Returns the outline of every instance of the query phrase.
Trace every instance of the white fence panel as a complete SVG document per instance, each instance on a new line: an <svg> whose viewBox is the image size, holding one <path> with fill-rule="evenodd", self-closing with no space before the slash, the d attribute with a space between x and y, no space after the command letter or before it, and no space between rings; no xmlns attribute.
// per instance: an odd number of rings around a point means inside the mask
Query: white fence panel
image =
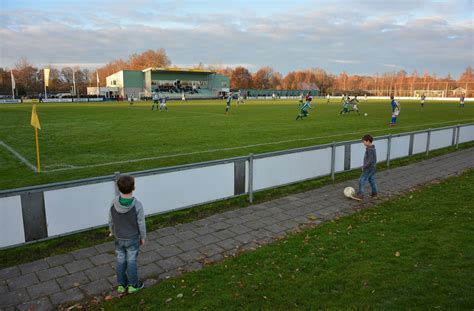
<svg viewBox="0 0 474 311"><path fill-rule="evenodd" d="M377 164L378 163L386 161L387 157L388 147L388 139L381 139L379 140L374 140L374 144L376 149L377 160Z"/></svg>
<svg viewBox="0 0 474 311"><path fill-rule="evenodd" d="M254 160L254 190L259 190L300 181L307 179L330 174L331 170L331 157L332 151L330 146L328 148L289 154Z"/></svg>
<svg viewBox="0 0 474 311"><path fill-rule="evenodd" d="M416 133L418 134L414 134L413 149L412 153L414 154L426 152L426 148L428 135L427 133Z"/></svg>
<svg viewBox="0 0 474 311"><path fill-rule="evenodd" d="M24 228L23 223L21 200L21 196L12 196L0 198L0 247L4 247L25 242Z"/></svg>
<svg viewBox="0 0 474 311"><path fill-rule="evenodd" d="M410 137L409 135L404 135L406 136L392 137L390 153L390 159L394 159L403 157L408 156L409 153Z"/></svg>
<svg viewBox="0 0 474 311"><path fill-rule="evenodd" d="M365 151L365 147L362 142L358 142L360 143L355 143L351 144L351 157L350 168L352 169L362 167Z"/></svg>
<svg viewBox="0 0 474 311"><path fill-rule="evenodd" d="M44 195L46 219L49 236L53 236L106 224L108 221L108 212L115 194L115 185L113 181L108 182L99 183L68 188L45 191Z"/></svg>
<svg viewBox="0 0 474 311"><path fill-rule="evenodd" d="M345 150L345 146L338 146L336 147L335 158L335 172L339 172L344 171L344 166Z"/></svg>
<svg viewBox="0 0 474 311"><path fill-rule="evenodd" d="M430 144L429 149L432 150L438 149L450 146L452 145L453 133L453 129L447 129L443 130L431 131Z"/></svg>
<svg viewBox="0 0 474 311"><path fill-rule="evenodd" d="M234 195L234 163L229 163L204 167L183 170L167 173L138 177L135 180L135 184L136 190L134 194L143 204L146 215L164 212L206 202L226 198Z"/></svg>
<svg viewBox="0 0 474 311"><path fill-rule="evenodd" d="M144 205L146 215L161 213L234 196L234 162L201 167L189 168L151 175L137 177L135 195ZM60 189L44 190L44 199L48 236L55 236L106 224L112 199L115 195L115 182L105 182ZM253 190L256 191L331 174L331 165L332 147L325 148L254 159ZM25 242L21 195L0 197L0 248ZM393 159L408 156L410 147L410 135L392 136L390 158ZM430 135L430 150L451 146L453 140L453 129L433 130ZM362 167L365 148L361 142L351 142L350 147L350 169ZM429 134L425 132L413 134L413 154L425 152ZM346 145L339 145L335 151L335 172L344 171ZM378 162L383 162L387 159L388 145L388 138L375 140ZM459 143L474 141L474 125L459 127ZM245 188L248 192L249 170L248 159L245 163Z"/></svg>
<svg viewBox="0 0 474 311"><path fill-rule="evenodd" d="M474 141L474 125L469 125L471 126L466 126L460 127L459 139L459 143L469 142L470 141Z"/></svg>

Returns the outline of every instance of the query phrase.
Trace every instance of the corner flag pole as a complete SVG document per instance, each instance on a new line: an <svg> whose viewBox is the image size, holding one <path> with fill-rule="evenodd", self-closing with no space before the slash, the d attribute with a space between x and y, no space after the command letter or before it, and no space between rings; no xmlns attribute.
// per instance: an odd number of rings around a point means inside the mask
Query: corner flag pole
<svg viewBox="0 0 474 311"><path fill-rule="evenodd" d="M37 158L37 169L38 175L40 172L40 167L41 169L40 162L40 153L39 144L38 133L38 129L42 129L41 128L38 116L36 112L36 104L33 104L31 119L31 124L35 129L36 148Z"/></svg>
<svg viewBox="0 0 474 311"><path fill-rule="evenodd" d="M35 127L36 146L37 160L37 170L39 175L40 173L41 168L40 163L40 151L39 147L38 132L38 128Z"/></svg>

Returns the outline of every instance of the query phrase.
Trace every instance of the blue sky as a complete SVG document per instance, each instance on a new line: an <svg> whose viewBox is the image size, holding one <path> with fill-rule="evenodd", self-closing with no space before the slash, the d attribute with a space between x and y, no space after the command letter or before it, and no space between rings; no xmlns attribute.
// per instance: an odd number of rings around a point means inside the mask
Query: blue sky
<svg viewBox="0 0 474 311"><path fill-rule="evenodd" d="M262 66L270 66L284 74L291 70L319 67L333 73L345 70L352 74L374 74L401 70L436 73L440 76L450 73L456 77L468 66L474 63L474 0L404 0L388 2L377 0L340 1L312 1L308 0L278 1L263 0L245 1L183 1L124 0L107 1L77 0L63 1L22 1L0 0L0 67L11 67L24 55L37 66L48 64L59 66L76 65L93 68L117 58L127 58L130 54L150 49L164 48L173 64L187 67L200 63L227 66L245 65L252 71Z"/></svg>

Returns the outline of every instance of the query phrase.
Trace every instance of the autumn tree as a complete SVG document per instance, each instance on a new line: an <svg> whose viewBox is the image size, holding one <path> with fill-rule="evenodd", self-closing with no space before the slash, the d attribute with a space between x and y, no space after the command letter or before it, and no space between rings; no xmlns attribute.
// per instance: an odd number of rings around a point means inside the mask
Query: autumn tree
<svg viewBox="0 0 474 311"><path fill-rule="evenodd" d="M316 83L320 89L321 93L326 94L331 94L332 92L332 88L334 81L334 76L331 75L327 73L324 69L318 68L314 68L310 71L314 74L316 82Z"/></svg>
<svg viewBox="0 0 474 311"><path fill-rule="evenodd" d="M142 70L149 67L165 67L170 65L171 63L164 49L162 48L155 51L150 49L140 54L132 54L129 58L129 68L132 70Z"/></svg>
<svg viewBox="0 0 474 311"><path fill-rule="evenodd" d="M6 94L10 95L12 90L11 79L11 75L10 70L9 70L6 68L0 68L0 94Z"/></svg>
<svg viewBox="0 0 474 311"><path fill-rule="evenodd" d="M270 84L272 88L278 89L282 89L282 87L281 85L283 77L282 77L281 73L277 72L273 72L270 80Z"/></svg>
<svg viewBox="0 0 474 311"><path fill-rule="evenodd" d="M230 81L231 88L238 89L247 89L252 87L252 76L248 70L249 69L243 68L245 67L238 66L233 71L231 76Z"/></svg>
<svg viewBox="0 0 474 311"><path fill-rule="evenodd" d="M273 70L272 68L267 66L268 67L263 67L261 68L256 72L252 75L252 80L253 88L260 89L271 89L274 87L272 81L273 74Z"/></svg>
<svg viewBox="0 0 474 311"><path fill-rule="evenodd" d="M470 82L474 82L474 71L472 67L470 66L469 65L461 75L459 79L459 82L463 83Z"/></svg>
<svg viewBox="0 0 474 311"><path fill-rule="evenodd" d="M33 89L37 89L40 84L37 78L37 73L38 69L34 67L32 63L30 63L26 57L22 57L19 61L15 66L15 74L16 86L18 90L18 94L22 95L26 95L30 91Z"/></svg>
<svg viewBox="0 0 474 311"><path fill-rule="evenodd" d="M282 83L282 88L292 90L297 88L296 85L296 74L293 70L293 72L290 72L283 78Z"/></svg>
<svg viewBox="0 0 474 311"><path fill-rule="evenodd" d="M160 49L155 51L150 49L140 54L136 53L130 55L127 61L120 59L116 59L97 69L99 76L100 86L106 86L106 77L121 70L142 70L149 67L165 67L170 65L171 63L164 49ZM96 78L93 78L93 83L96 83Z"/></svg>

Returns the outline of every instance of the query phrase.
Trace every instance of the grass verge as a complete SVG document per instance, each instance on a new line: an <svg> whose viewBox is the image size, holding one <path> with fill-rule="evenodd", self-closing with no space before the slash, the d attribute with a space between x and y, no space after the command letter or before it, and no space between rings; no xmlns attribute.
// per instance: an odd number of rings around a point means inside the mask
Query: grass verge
<svg viewBox="0 0 474 311"><path fill-rule="evenodd" d="M472 203L474 199L474 169L460 176L436 183L346 217L308 229L272 244L177 278L164 281L139 293L122 297L94 307L98 310L216 310L282 310L305 309L470 309L474 308L474 228Z"/></svg>
<svg viewBox="0 0 474 311"><path fill-rule="evenodd" d="M3 250L0 251L0 269L32 261L51 256L67 253L75 250L92 246L109 241L107 228L105 227L53 239ZM204 218L219 213L244 207L249 206L246 195L236 198L220 201L191 208L150 217L147 218L147 230L151 231L181 223L185 223ZM329 176L307 181L295 184L259 192L254 194L254 204L255 204L296 193L311 190L335 182L340 182L351 179L358 178L360 174L359 169L337 174L334 182ZM402 166L449 153L456 150L450 147L430 152L428 156L421 154L391 161L391 168ZM459 145L460 150L474 147L474 142ZM377 167L379 172L387 169L386 164L379 164Z"/></svg>

